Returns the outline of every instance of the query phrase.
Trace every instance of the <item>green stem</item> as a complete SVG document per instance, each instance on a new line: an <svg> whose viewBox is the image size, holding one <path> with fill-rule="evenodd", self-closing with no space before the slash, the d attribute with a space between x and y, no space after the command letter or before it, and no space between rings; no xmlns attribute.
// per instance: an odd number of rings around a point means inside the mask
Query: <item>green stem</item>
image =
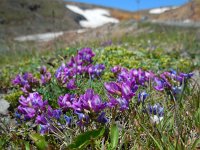
<svg viewBox="0 0 200 150"><path fill-rule="evenodd" d="M112 111L112 119L111 124L115 124L115 120L116 112L116 106Z"/></svg>

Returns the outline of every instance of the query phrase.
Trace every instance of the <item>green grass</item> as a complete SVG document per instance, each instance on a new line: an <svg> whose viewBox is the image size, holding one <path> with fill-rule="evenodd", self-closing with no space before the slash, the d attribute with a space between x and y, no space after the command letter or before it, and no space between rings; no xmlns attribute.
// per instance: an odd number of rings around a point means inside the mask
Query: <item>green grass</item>
<svg viewBox="0 0 200 150"><path fill-rule="evenodd" d="M110 37L114 45L121 45L125 48L132 51L138 51L142 50L150 52L154 50L161 49L165 53L169 53L169 55L174 54L174 56L179 55L184 58L186 57L194 61L197 66L200 64L199 59L200 61L200 42L198 29L192 28L183 28L155 25L143 23L138 25L138 30L140 30L148 28L147 32L145 31L138 34L136 33L129 33L121 37ZM63 40L58 40L52 45L51 50L40 49L42 48L36 43L32 42L26 42L20 43L12 41L13 40L7 41L2 41L1 45L0 67L2 67L7 64L16 64L16 62L22 62L27 60L30 58L40 58L41 55L44 56L54 57L59 50L59 52L67 46L78 48L76 47L83 47L90 46L88 47L98 48L102 41L96 40L91 39L90 42L78 43L75 45L66 44L61 41ZM106 39L110 39L107 36Z"/></svg>
<svg viewBox="0 0 200 150"><path fill-rule="evenodd" d="M29 71L34 72L41 65L47 65L53 63L57 65L61 63L65 58L69 58L70 54L75 54L75 50L76 50L82 47L89 47L97 49L96 52L100 51L99 52L99 57L98 62L100 63L105 60L105 58L111 62L110 66L122 64L126 67L130 68L134 67L136 68L141 67L147 69L159 70L160 69L172 68L187 72L199 67L200 65L200 43L199 34L197 29L189 28L184 28L172 27L148 24L144 23L137 25L139 26L138 31L147 28L148 33L144 32L145 33L135 34L130 33L121 37L115 37L112 39L114 47L110 51L106 51L110 48L106 48L102 53L102 49L100 45L103 42L94 39L86 43L78 43L75 45L71 45L72 49L66 50L66 45L60 40L55 41L51 48L47 50L43 49L33 42L25 42L21 43L9 41L4 43L8 49L1 49L0 62L1 73L0 76L1 82L0 87L5 88L10 86L9 81L11 79L18 73L18 69L21 72L25 72ZM119 51L115 52L113 50L119 48ZM121 48L117 47L120 46Z"/></svg>
<svg viewBox="0 0 200 150"><path fill-rule="evenodd" d="M59 86L54 79L48 85L40 87L36 90L43 95L43 99L48 99L50 104L56 108L58 97L66 93L83 94L88 88L92 88L97 93L98 93L105 102L107 98L103 84L104 82L114 80L114 75L110 72L110 68L116 65L120 65L129 69L134 68L141 68L145 70L152 70L158 74L171 68L184 72L190 72L198 69L200 65L199 60L199 40L195 29L185 29L143 24L139 27L140 29L146 27L150 28L149 33L142 33L138 35L131 35L131 33L121 38L114 38L112 46L104 47L100 46L101 41L92 41L75 45L70 48L59 48L53 51L47 52L29 52L15 53L16 55L10 56L5 53L6 63L3 62L0 77L0 88L10 90L6 97L11 103L13 110L18 104L17 99L21 94L18 88L12 86L10 81L17 73L31 72L38 77L38 68L42 65L46 65L48 69L53 75L56 69L60 66L62 62L67 62L71 56L76 55L77 50L83 47L88 46L92 47L96 54L94 59L94 63L102 63L106 65L106 69L101 79L91 80L82 76L77 78L78 90L69 91ZM131 101L129 110L122 112L113 110L107 109L106 113L111 122L104 127L107 129L96 130L97 126L93 124L86 129L83 134L83 130L76 128L72 130L63 130L62 133L58 132L61 135L52 134L41 137L37 135L36 139L31 139L29 135L34 135L37 130L27 124L23 124L16 128L15 132L11 131L3 133L5 136L0 137L0 148L10 145L12 148L29 146L30 147L38 146L42 140L44 143L57 148L61 146L65 148L71 144L70 146L88 149L92 148L101 149L105 148L110 149L114 148L121 149L164 149L169 150L174 149L181 150L194 149L200 147L199 134L200 112L200 86L194 78L184 85L184 89L177 101L172 100L170 96L165 92L158 92L149 86L148 88L140 87L140 91L145 90L150 94L145 103L145 105L159 103L163 105L165 109L164 118L159 124L152 124L150 121L150 116L144 112L144 105L137 105L136 106L138 91ZM118 119L118 125L113 124L113 113ZM20 61L14 63L14 57ZM69 116L73 112L68 112ZM88 133L92 136L87 136ZM79 138L84 137L84 139Z"/></svg>

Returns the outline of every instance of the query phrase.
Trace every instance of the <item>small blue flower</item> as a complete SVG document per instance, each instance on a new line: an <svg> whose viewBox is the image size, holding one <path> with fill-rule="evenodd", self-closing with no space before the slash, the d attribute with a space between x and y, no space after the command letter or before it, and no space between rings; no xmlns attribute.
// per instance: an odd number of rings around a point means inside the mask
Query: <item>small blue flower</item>
<svg viewBox="0 0 200 150"><path fill-rule="evenodd" d="M144 103L144 102L149 94L148 94L144 91L138 94L138 103L142 103L140 102Z"/></svg>
<svg viewBox="0 0 200 150"><path fill-rule="evenodd" d="M172 91L174 95L180 95L182 92L182 87L180 85L179 87L175 86L176 87L172 87Z"/></svg>
<svg viewBox="0 0 200 150"><path fill-rule="evenodd" d="M17 119L21 119L21 114L17 112L15 112L15 116Z"/></svg>
<svg viewBox="0 0 200 150"><path fill-rule="evenodd" d="M107 113L103 112L98 116L97 121L100 123L104 123L104 124L108 122L108 120L105 116L105 114Z"/></svg>
<svg viewBox="0 0 200 150"><path fill-rule="evenodd" d="M177 75L177 73L174 69L170 69L170 73L174 75Z"/></svg>
<svg viewBox="0 0 200 150"><path fill-rule="evenodd" d="M164 115L164 107L162 106L158 103L159 104L154 104L153 106L151 105L148 106L148 112L153 115L158 115L160 117Z"/></svg>
<svg viewBox="0 0 200 150"><path fill-rule="evenodd" d="M64 119L65 119L67 125L69 126L70 125L72 121L72 117L70 117L66 115L64 115Z"/></svg>

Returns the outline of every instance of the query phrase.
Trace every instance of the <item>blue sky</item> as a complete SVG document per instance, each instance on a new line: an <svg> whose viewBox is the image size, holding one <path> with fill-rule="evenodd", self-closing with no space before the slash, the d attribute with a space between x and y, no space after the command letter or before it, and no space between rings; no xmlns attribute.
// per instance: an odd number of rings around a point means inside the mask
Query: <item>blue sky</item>
<svg viewBox="0 0 200 150"><path fill-rule="evenodd" d="M160 7L165 6L178 6L183 4L189 1L187 0L72 0L70 1L75 1L87 3L100 5L123 9L125 10L134 11L140 9L144 9ZM137 2L137 1L139 1L139 6ZM66 1L68 0L64 0Z"/></svg>

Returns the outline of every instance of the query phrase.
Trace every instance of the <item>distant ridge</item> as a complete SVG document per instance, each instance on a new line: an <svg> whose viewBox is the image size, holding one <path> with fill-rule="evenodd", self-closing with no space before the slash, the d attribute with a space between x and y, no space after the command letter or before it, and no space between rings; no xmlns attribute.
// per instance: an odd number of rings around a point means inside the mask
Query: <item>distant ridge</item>
<svg viewBox="0 0 200 150"><path fill-rule="evenodd" d="M73 4L82 8L86 9L99 8L103 8L110 11L111 17L116 18L119 20L137 19L137 15L131 12L99 6L87 4L72 2L65 2L62 0L14 0L16 1L10 0L0 0L0 34L1 32L0 38L5 38L9 37L25 35L36 34L51 32L56 32L72 30L80 29L82 28L79 23L80 21L86 19L81 15L77 14L70 10L66 8L66 4Z"/></svg>
<svg viewBox="0 0 200 150"><path fill-rule="evenodd" d="M172 10L170 10L164 13L159 15L156 19L161 20L166 20L183 21L192 21L199 22L200 20L200 0L194 0L184 5L179 7L179 8Z"/></svg>
<svg viewBox="0 0 200 150"><path fill-rule="evenodd" d="M152 14L149 12L153 9L142 10L135 12L131 12L112 8L94 5L76 2L72 2L60 0L0 0L0 39L4 38L36 34L65 31L82 29L83 28L80 24L80 21L87 19L82 15L76 13L65 7L67 4L74 5L83 9L90 9L101 8L109 11L110 17L118 19L119 21L126 20L145 20L176 21L200 21L200 0L194 0L186 4L175 9L165 9L166 11L156 14ZM156 9L162 9L161 7Z"/></svg>

